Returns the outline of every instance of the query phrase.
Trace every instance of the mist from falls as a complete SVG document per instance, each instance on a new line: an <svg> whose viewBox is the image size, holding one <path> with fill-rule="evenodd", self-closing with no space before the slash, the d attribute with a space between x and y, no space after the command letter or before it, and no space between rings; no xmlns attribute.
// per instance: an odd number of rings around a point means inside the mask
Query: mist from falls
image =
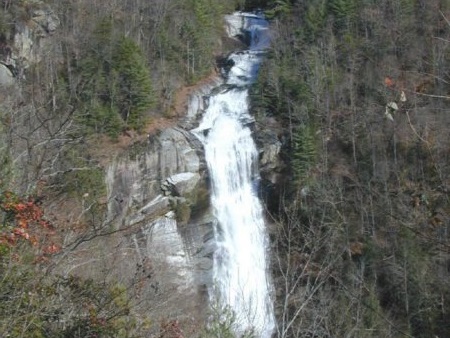
<svg viewBox="0 0 450 338"><path fill-rule="evenodd" d="M271 286L268 271L268 243L262 205L257 196L258 171L257 170L258 154L248 123L254 121L249 114L248 99L248 86L255 80L264 50L269 45L268 22L257 15L246 13L237 13L226 17L230 36L241 34L247 36L251 42L248 50L231 54L226 63L232 67L226 71L225 84L218 93L211 95L201 124L193 131L203 143L212 186L212 204L217 222L215 226L215 238L217 245L213 260L214 287L210 290L210 300L224 308L229 307L235 314L236 320L234 329L238 334L252 328L258 338L271 338L275 325L273 306L270 295Z"/></svg>

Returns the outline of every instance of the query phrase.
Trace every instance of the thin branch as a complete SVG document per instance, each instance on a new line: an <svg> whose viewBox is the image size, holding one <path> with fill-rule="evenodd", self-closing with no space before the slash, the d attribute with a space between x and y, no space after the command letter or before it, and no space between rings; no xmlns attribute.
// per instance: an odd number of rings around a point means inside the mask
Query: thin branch
<svg viewBox="0 0 450 338"><path fill-rule="evenodd" d="M428 145L429 145L429 142L421 137L417 132L415 128L412 124L409 114L409 111L406 111L407 119L408 117L408 122L414 134L422 141Z"/></svg>
<svg viewBox="0 0 450 338"><path fill-rule="evenodd" d="M445 42L450 43L450 40L439 37L433 36L434 39L440 40Z"/></svg>
<svg viewBox="0 0 450 338"><path fill-rule="evenodd" d="M440 9L439 12L442 16L446 22L449 27L450 27L450 22L446 17Z"/></svg>

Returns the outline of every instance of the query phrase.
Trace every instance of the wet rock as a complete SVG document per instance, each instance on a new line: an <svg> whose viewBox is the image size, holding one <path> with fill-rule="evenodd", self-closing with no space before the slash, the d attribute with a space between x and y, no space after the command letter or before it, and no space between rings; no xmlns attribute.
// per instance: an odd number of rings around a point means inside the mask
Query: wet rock
<svg viewBox="0 0 450 338"><path fill-rule="evenodd" d="M211 270L213 266L213 260L208 258L202 258L197 261L197 265L198 269L203 270Z"/></svg>
<svg viewBox="0 0 450 338"><path fill-rule="evenodd" d="M283 144L278 135L280 135L282 130L276 121L273 118L267 117L258 122L255 127L254 135L258 150L259 150L259 163L261 179L259 183L259 196L263 199L268 210L275 212L279 210L280 193L284 184L286 166L282 159L281 154Z"/></svg>

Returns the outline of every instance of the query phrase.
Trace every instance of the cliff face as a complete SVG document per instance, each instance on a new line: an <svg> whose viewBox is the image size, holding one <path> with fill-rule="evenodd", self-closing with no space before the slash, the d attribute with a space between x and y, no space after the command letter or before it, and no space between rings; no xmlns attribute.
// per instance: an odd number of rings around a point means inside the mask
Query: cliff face
<svg viewBox="0 0 450 338"><path fill-rule="evenodd" d="M50 38L60 25L60 20L51 7L40 1L36 1L20 9L22 18L15 19L12 29L2 36L0 43L0 61L2 72L0 80L0 84L7 85L11 85L16 81L22 79L24 75L24 71L32 65L36 65L49 55L50 43ZM51 58L57 58L60 56L52 54ZM5 70L9 69L9 73Z"/></svg>
<svg viewBox="0 0 450 338"><path fill-rule="evenodd" d="M164 285L169 280L184 292L188 289L194 294L206 284L211 284L204 266L210 266L207 247L210 229L208 217L209 205L207 190L207 177L201 146L192 134L180 128L175 127L163 130L160 134L149 138L145 142L135 145L111 163L106 170L106 179L108 194L108 213L107 220L119 229L132 229L133 236L141 238L140 244L136 254L150 260L155 264L167 264L165 269L155 269L155 271L164 272L179 278L168 278L164 273L158 283Z"/></svg>
<svg viewBox="0 0 450 338"><path fill-rule="evenodd" d="M159 135L150 137L147 141L133 146L127 151L112 162L107 169L108 202L108 219L118 219L125 226L148 221L148 217L155 218L155 216L162 215L170 210L170 205L181 199L190 197L205 179L205 168L202 157L201 148L195 137L185 130L178 128L170 128L162 131Z"/></svg>

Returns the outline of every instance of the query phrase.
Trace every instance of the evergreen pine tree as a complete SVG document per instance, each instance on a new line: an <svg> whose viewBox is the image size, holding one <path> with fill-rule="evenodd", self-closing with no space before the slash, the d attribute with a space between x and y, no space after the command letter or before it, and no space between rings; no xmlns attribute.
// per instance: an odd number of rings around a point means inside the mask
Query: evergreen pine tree
<svg viewBox="0 0 450 338"><path fill-rule="evenodd" d="M119 43L113 57L113 69L117 72L118 78L118 89L117 96L113 98L113 102L119 109L121 115L127 125L132 128L136 129L140 129L146 118L145 112L153 106L154 102L154 98L150 75L141 50L133 40L124 37Z"/></svg>
<svg viewBox="0 0 450 338"><path fill-rule="evenodd" d="M315 141L314 128L310 126L305 125L301 125L299 129L293 136L293 140L292 167L293 168L295 181L298 183L305 179L309 170L314 164L316 160L317 150Z"/></svg>

